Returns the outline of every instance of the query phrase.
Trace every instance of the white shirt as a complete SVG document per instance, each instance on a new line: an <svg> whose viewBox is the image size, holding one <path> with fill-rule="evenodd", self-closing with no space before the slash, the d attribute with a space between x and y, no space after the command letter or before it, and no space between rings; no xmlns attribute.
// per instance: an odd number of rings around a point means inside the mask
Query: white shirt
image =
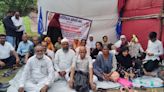
<svg viewBox="0 0 164 92"><path fill-rule="evenodd" d="M35 55L30 58L29 59L26 64L23 71L20 81L20 87L24 87L27 80L29 80L35 84L39 83L41 81L45 80L45 85L50 85L50 83L52 83L54 79L54 71L52 62L49 57L48 58L45 54L41 60L40 58L40 60L36 58L36 55Z"/></svg>
<svg viewBox="0 0 164 92"><path fill-rule="evenodd" d="M0 44L0 59L5 59L9 57L10 57L11 50L12 51L14 51L14 47L8 42L7 43L6 41L4 45Z"/></svg>
<svg viewBox="0 0 164 92"><path fill-rule="evenodd" d="M87 56L83 59L82 60L79 54L78 56L76 56L74 57L72 67L76 68L75 69L75 70L79 70L85 72L89 72L89 68L93 68L92 64L92 60L90 56Z"/></svg>
<svg viewBox="0 0 164 92"><path fill-rule="evenodd" d="M87 43L86 47L87 46L89 48L96 48L96 43L97 42L93 41L88 40Z"/></svg>
<svg viewBox="0 0 164 92"><path fill-rule="evenodd" d="M122 42L123 41L119 40L113 45L118 48L121 46Z"/></svg>
<svg viewBox="0 0 164 92"><path fill-rule="evenodd" d="M64 52L62 48L58 50L55 55L54 64L54 69L55 67L56 71L60 72L58 71L64 71L69 72L70 71L70 67L71 67L73 60L74 55L75 57L75 52L71 49L69 49L67 53Z"/></svg>
<svg viewBox="0 0 164 92"><path fill-rule="evenodd" d="M20 29L16 30L20 32L21 31L25 31L24 22L23 24L23 20L20 16L18 21L18 18L17 20L15 16L14 16L10 19L14 22L13 23L16 27L21 26Z"/></svg>
<svg viewBox="0 0 164 92"><path fill-rule="evenodd" d="M163 54L163 46L161 41L157 40L154 42L153 43L150 39L148 42L148 46L146 51L149 53L153 53L155 55L151 56L146 55L145 61L146 60L157 60L155 59L159 60L160 59L159 56Z"/></svg>
<svg viewBox="0 0 164 92"><path fill-rule="evenodd" d="M134 58L140 57L140 52L144 52L144 51L140 43L136 43L130 42L129 49L129 55L130 53L131 57L136 57Z"/></svg>

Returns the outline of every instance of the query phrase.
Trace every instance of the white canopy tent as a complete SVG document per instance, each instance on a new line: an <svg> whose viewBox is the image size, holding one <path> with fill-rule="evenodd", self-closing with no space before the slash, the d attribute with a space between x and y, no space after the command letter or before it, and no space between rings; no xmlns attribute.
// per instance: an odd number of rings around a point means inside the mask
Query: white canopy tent
<svg viewBox="0 0 164 92"><path fill-rule="evenodd" d="M92 20L92 24L89 35L90 34L92 34L97 42L102 40L102 36L106 35L109 37L109 41L113 43L114 42L116 41L116 34L115 29L118 18L117 11L117 6L118 0L45 0L38 0L38 7L42 7L43 22L44 28L46 25L46 11L50 11L60 13L69 15L74 16L75 16Z"/></svg>

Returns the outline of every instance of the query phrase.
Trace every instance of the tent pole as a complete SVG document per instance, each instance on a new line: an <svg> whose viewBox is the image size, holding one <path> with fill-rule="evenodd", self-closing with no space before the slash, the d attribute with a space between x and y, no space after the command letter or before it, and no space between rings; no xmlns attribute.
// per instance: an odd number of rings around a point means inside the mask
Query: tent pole
<svg viewBox="0 0 164 92"><path fill-rule="evenodd" d="M163 1L161 13L160 20L161 25L159 26L161 26L160 31L159 41L160 40L162 40L163 26L163 21L164 17L163 19L164 9L164 0Z"/></svg>

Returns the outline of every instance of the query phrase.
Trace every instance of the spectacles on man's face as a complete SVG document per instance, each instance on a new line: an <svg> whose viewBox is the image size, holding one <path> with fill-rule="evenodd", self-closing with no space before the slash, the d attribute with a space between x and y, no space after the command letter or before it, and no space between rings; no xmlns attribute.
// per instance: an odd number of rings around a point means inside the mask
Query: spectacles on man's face
<svg viewBox="0 0 164 92"><path fill-rule="evenodd" d="M103 51L105 52L109 52L109 49L104 48Z"/></svg>
<svg viewBox="0 0 164 92"><path fill-rule="evenodd" d="M42 45L42 47L47 47L47 45Z"/></svg>
<svg viewBox="0 0 164 92"><path fill-rule="evenodd" d="M86 51L81 51L78 53L86 53Z"/></svg>
<svg viewBox="0 0 164 92"><path fill-rule="evenodd" d="M32 40L35 41L39 41L37 40Z"/></svg>
<svg viewBox="0 0 164 92"><path fill-rule="evenodd" d="M0 37L0 39L6 39L6 37Z"/></svg>
<svg viewBox="0 0 164 92"><path fill-rule="evenodd" d="M43 50L36 50L36 53L43 52Z"/></svg>
<svg viewBox="0 0 164 92"><path fill-rule="evenodd" d="M69 45L67 43L63 43L62 45Z"/></svg>

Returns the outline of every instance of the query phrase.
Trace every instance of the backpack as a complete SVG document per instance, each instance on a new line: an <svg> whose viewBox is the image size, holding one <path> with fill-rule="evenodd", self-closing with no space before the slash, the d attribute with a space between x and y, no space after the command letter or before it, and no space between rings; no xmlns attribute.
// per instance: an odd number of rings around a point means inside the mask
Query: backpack
<svg viewBox="0 0 164 92"><path fill-rule="evenodd" d="M75 71L74 82L73 88L78 92L89 92L90 87L89 86L89 78L88 77L89 73L85 73L81 71Z"/></svg>

